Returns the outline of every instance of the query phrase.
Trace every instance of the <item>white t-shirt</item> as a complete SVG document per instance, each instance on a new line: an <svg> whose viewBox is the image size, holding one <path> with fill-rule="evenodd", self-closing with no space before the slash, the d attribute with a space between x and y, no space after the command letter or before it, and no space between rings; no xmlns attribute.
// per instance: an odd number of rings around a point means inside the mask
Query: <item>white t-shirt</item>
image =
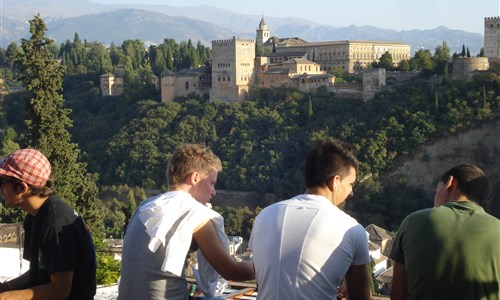
<svg viewBox="0 0 500 300"><path fill-rule="evenodd" d="M279 202L265 208L257 217L253 226L249 246L252 250L258 288L258 298L262 300L293 299L336 299L338 286L351 265L359 265L368 264L370 260L367 235L363 227L354 219L336 207L323 196L308 194L303 194L288 200Z"/></svg>

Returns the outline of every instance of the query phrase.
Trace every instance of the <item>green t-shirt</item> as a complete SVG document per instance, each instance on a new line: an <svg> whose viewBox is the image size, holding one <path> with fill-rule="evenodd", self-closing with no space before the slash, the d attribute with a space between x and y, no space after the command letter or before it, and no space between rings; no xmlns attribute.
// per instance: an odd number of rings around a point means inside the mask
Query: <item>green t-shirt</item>
<svg viewBox="0 0 500 300"><path fill-rule="evenodd" d="M394 260L405 265L408 299L500 299L500 220L484 212L483 208L472 202L450 202L435 208L421 210L411 214L404 219L396 235L390 257Z"/></svg>

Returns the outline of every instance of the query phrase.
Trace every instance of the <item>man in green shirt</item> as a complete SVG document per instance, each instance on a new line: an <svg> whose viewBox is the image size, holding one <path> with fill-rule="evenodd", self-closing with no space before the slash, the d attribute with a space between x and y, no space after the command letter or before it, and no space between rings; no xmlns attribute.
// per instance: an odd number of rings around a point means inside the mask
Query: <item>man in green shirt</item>
<svg viewBox="0 0 500 300"><path fill-rule="evenodd" d="M486 204L489 192L489 182L484 172L476 166L463 164L451 169L444 174L437 185L434 201L434 208L426 209L412 213L404 219L396 235L390 256L395 262L393 275L391 299L500 299L499 283L500 279L500 220L486 213L483 208Z"/></svg>

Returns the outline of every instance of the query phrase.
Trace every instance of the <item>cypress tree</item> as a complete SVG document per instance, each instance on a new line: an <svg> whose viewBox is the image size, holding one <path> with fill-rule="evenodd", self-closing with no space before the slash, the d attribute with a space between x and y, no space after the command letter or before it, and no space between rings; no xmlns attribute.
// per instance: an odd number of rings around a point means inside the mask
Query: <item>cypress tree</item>
<svg viewBox="0 0 500 300"><path fill-rule="evenodd" d="M212 124L211 133L211 140L212 142L216 142L218 139L217 133L216 129L215 124Z"/></svg>
<svg viewBox="0 0 500 300"><path fill-rule="evenodd" d="M100 212L99 202L97 197L98 191L94 177L87 173L86 164L77 160L80 152L76 144L71 142L71 136L67 129L73 124L69 117L70 109L64 107L64 100L61 93L64 69L50 53L49 46L53 41L45 36L46 26L39 14L29 21L31 38L21 40L23 52L16 59L21 68L21 79L26 86L26 90L30 93L26 103L26 117L25 121L26 129L23 139L27 146L37 149L46 155L51 162L53 170L52 175L55 182L54 186L56 194L63 200L75 207L79 213L83 215L93 230L94 236L102 231L102 221L99 216Z"/></svg>
<svg viewBox="0 0 500 300"><path fill-rule="evenodd" d="M307 110L307 117L310 118L312 117L314 113L313 110L312 101L310 96L309 98Z"/></svg>

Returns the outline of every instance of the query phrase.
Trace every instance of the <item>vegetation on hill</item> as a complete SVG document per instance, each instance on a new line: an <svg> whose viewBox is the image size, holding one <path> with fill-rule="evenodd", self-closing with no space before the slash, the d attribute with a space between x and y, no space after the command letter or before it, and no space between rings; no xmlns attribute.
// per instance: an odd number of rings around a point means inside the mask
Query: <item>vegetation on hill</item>
<svg viewBox="0 0 500 300"><path fill-rule="evenodd" d="M333 136L352 144L361 163L358 185L355 190L355 199L347 207L364 224L373 223L394 230L405 215L412 211L430 205L429 195L402 182L384 183L378 175L388 169L397 158L409 155L431 140L487 122L499 108L499 68L475 77L471 82L452 81L447 78L447 67L442 63L450 57L444 43L432 56L428 49L407 63L427 74L443 74L442 79L429 80L424 76L398 86L390 86L368 103L339 98L324 89L314 95L283 87L271 89L255 86L251 91L251 100L241 103L207 102L196 97L180 98L173 102L160 103L158 91L148 84L150 76L169 70L208 65L209 49L198 43L195 48L191 41L178 43L168 38L162 44L144 49L140 40L129 40L119 46L113 45L108 49L98 43L82 41L76 33L73 41L49 48L54 58L58 58L65 68L64 95L73 125L70 129L73 142L77 144L83 159L99 185L116 196L102 198L107 213L104 222L106 235L121 236L132 209L144 198L144 190L165 188L165 166L173 151L180 143L195 142L209 145L222 158L224 171L220 175L217 188L257 192L261 197L261 207L304 191L301 169L303 158L311 141L322 136ZM22 137L26 135L24 102L25 92L4 96L2 126L2 151L13 147L13 141L24 146ZM126 83L124 96L100 97L98 87L98 75L107 72L118 72L118 65L124 65ZM227 218L227 233L248 236L249 225L256 212L236 208L221 211ZM15 78L17 64L0 55L2 66ZM14 45L9 45L9 53L23 53ZM135 191L131 197L127 189Z"/></svg>

